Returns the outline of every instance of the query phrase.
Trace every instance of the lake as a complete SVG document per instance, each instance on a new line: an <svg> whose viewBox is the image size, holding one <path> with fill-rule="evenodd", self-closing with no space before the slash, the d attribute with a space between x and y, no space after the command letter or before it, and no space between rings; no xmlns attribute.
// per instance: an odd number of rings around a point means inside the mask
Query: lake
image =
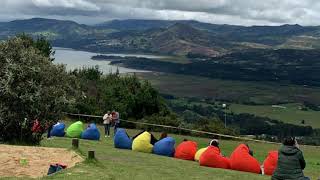
<svg viewBox="0 0 320 180"><path fill-rule="evenodd" d="M72 70L77 68L88 67L93 67L97 65L98 65L100 70L105 74L112 72L115 73L118 67L120 73L144 72L148 72L148 71L126 68L110 65L110 61L100 61L92 60L91 57L97 55L105 55L116 56L125 57L129 56L138 57L143 57L153 59L159 58L163 58L163 56L150 55L136 54L105 54L88 52L84 51L80 51L72 49L56 47L54 47L55 53L55 57L54 55L55 60L54 63L59 64L65 64L67 69L68 70Z"/></svg>

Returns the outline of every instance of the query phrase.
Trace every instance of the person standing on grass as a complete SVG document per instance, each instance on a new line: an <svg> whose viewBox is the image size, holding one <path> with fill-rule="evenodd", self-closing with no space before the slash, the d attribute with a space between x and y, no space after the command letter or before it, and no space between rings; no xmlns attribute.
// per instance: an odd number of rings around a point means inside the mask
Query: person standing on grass
<svg viewBox="0 0 320 180"><path fill-rule="evenodd" d="M114 133L115 135L116 131L120 124L120 118L119 113L114 110L113 110L111 114L112 114L112 120L114 124Z"/></svg>
<svg viewBox="0 0 320 180"><path fill-rule="evenodd" d="M103 117L103 122L105 129L105 137L110 137L110 127L112 119L112 116L109 110Z"/></svg>
<svg viewBox="0 0 320 180"><path fill-rule="evenodd" d="M306 166L306 163L302 152L299 148L299 146L295 137L288 137L284 139L283 144L280 148L279 150L279 154L277 167L273 174L272 179L273 180L310 180L310 178L304 176L304 175L303 171Z"/></svg>

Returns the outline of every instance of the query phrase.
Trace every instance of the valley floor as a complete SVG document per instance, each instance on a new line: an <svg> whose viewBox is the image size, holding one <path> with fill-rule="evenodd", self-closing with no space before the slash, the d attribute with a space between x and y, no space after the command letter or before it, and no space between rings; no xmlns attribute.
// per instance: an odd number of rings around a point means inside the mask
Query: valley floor
<svg viewBox="0 0 320 180"><path fill-rule="evenodd" d="M262 82L236 81L215 79L211 79L202 77L173 74L152 72L153 73L138 73L137 75L143 79L149 80L155 88L156 88L162 93L172 95L176 97L199 98L197 99L208 98L212 98L218 100L224 100L231 103L230 111L231 111L237 114L243 113L247 113L262 117L266 117L292 124L301 125L301 121L305 119L305 124L313 127L314 128L320 128L320 121L318 117L320 116L320 111L312 111L314 110L303 111L299 108L304 105L295 102L310 101L316 103L320 102L320 87L308 87L293 85L283 85L270 82ZM286 107L285 109L271 107L275 104L282 104ZM260 105L244 105L245 104L251 103L262 104Z"/></svg>

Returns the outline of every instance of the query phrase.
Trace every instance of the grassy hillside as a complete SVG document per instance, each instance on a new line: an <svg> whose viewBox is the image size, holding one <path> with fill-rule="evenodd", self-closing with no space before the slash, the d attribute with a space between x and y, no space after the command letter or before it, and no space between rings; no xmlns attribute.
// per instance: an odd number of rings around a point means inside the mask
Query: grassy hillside
<svg viewBox="0 0 320 180"><path fill-rule="evenodd" d="M268 117L272 119L280 120L285 122L293 124L302 125L300 121L305 120L305 125L309 125L315 128L320 128L320 111L311 111L313 110L304 111L299 109L300 104L286 104L280 105L284 107L282 108L272 107L271 105L253 106L238 104L232 104L230 108L230 110L237 114L241 113L245 113L254 114L258 116L264 117Z"/></svg>
<svg viewBox="0 0 320 180"><path fill-rule="evenodd" d="M151 82L153 86L157 88L161 93L173 95L177 97L186 97L190 98L195 97L200 99L203 98L212 98L221 101L233 102L229 110L237 114L248 113L263 117L267 117L289 123L301 125L301 120L305 120L305 125L310 125L315 128L320 128L320 122L319 118L320 112L311 110L305 111L300 110L299 107L302 106L299 102L308 101L316 103L320 103L320 88L292 85L283 85L267 82L266 83L250 82L232 81L215 79L211 79L200 77L161 73L139 73L138 76ZM276 108L271 107L274 104L285 104L286 109ZM243 105L248 103L258 104L262 105ZM191 102L183 102L187 104Z"/></svg>
<svg viewBox="0 0 320 180"><path fill-rule="evenodd" d="M40 178L43 179L127 179L137 179L141 180L146 179L207 179L209 178L221 180L232 180L237 178L261 180L267 180L271 177L249 173L227 170L202 167L196 162L180 160L151 154L134 152L129 150L114 149L112 138L108 138L102 137L100 141L96 141L80 140L80 146L78 153L85 158L88 150L95 150L97 161L85 161L70 169L65 170L52 176ZM301 147L307 163L307 167L305 170L305 174L313 179L320 177L320 173L318 170L320 167L320 158L319 147L305 146ZM271 144L265 144L253 142L247 142L254 151L254 156L262 163L266 156L268 151L278 149L279 145ZM71 148L71 138L58 138L56 137L49 140L45 139L41 142L41 146L48 147L52 147ZM176 140L176 144L182 142L184 138L198 142L198 148L206 147L210 139L170 134ZM224 155L229 156L235 147L243 142L228 140L221 140L220 142L222 151ZM128 129L128 133L131 137L139 132L139 130ZM29 179L27 178L4 178L7 179ZM153 133L156 137L160 137L160 133ZM103 132L103 126L98 126L101 132Z"/></svg>
<svg viewBox="0 0 320 180"><path fill-rule="evenodd" d="M223 180L240 178L245 179L254 179L259 180L270 179L270 177L248 173L203 167L199 166L197 162L186 161L149 154L117 149L114 148L112 138L103 138L99 141L94 141L80 140L80 146L79 153L85 157L88 150L95 150L96 152L97 162L90 162L88 161L80 164L73 168L61 172L53 176L42 178L45 179L116 179L202 179L207 179L209 178ZM320 177L320 173L318 170L320 167L320 158L319 147L304 146L302 147L307 163L307 167L305 171L305 174L313 179ZM277 149L279 145L248 142L250 146L254 151L255 156L261 163L265 158L268 151ZM71 148L71 139L67 138L54 138L49 140L43 140L40 146L51 147L56 147ZM177 135L171 135L176 139L176 143L180 143L185 138L196 141L198 144L198 148L206 147L209 139L185 136ZM221 140L221 147L222 151L225 155L229 156L233 149L241 142L228 140ZM127 130L130 136L134 135L140 131L137 130ZM153 134L157 137L161 136L158 132ZM100 125L100 132L103 132Z"/></svg>
<svg viewBox="0 0 320 180"><path fill-rule="evenodd" d="M189 97L212 98L231 101L241 103L248 103L250 102L258 104L273 104L286 103L300 101L310 101L320 103L320 88L299 86L297 85L283 85L271 82L237 81L227 80L211 79L202 77L194 76L160 73L138 73L137 75L143 79L149 80L161 93L173 95L179 97Z"/></svg>

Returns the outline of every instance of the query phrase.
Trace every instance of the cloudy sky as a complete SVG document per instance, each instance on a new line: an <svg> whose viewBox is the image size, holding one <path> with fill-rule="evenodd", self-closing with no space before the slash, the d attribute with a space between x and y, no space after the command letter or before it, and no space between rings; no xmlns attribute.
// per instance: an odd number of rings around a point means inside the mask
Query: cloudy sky
<svg viewBox="0 0 320 180"><path fill-rule="evenodd" d="M52 18L74 20L80 23L89 24L93 24L106 21L113 19L152 19L175 20L187 20L191 19L206 22L220 24L253 25L269 25L290 24L313 25L320 25L320 0L1 0L0 21L6 21L16 19L23 19L35 17Z"/></svg>

